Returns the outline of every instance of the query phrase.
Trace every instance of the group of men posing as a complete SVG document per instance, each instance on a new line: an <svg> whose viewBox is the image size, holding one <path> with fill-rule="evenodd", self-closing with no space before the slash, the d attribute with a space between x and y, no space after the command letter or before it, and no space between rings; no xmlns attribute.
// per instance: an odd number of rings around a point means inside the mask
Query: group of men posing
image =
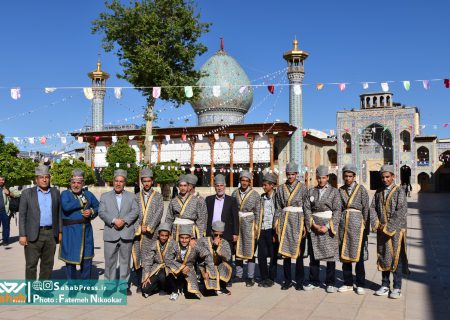
<svg viewBox="0 0 450 320"><path fill-rule="evenodd" d="M296 290L310 291L320 287L319 270L321 261L326 262L326 289L328 293L353 291L364 295L365 277L364 261L368 259L368 234L370 230L377 232L377 265L382 274L382 285L374 294L396 299L401 297L402 273L409 273L406 252L406 227L407 201L404 193L395 183L393 166L384 165L380 171L384 187L376 192L370 205L367 189L356 182L356 168L349 164L342 171L345 184L337 190L328 183L328 167L320 166L316 169L317 185L309 190L298 180L298 164L288 163L286 167L287 182L277 187L277 177L270 173L264 175L262 196L251 187L252 174L246 170L240 173L240 186L229 196L225 194L226 183L223 175L217 174L214 180L215 194L204 199L196 192L197 176L190 174L181 176L178 183L179 194L169 202L164 222L162 221L164 206L161 194L153 189L153 172L145 168L139 173L143 189L136 195L124 190L128 173L120 169L115 171L112 191L103 194L99 203L92 193L83 190L84 174L81 170L74 170L69 189L61 193L60 199L44 202L41 194L50 193L41 182L42 176L49 176L48 167L37 167L36 187L28 189L20 208L20 243L24 245L27 264L26 278L36 279L37 253L30 253L50 240L48 234L40 231L54 230L49 234L61 239L60 258L67 263L67 278L76 278L76 265L81 265L81 279L90 279L94 249L91 221L98 215L104 222L105 280L121 279L124 290L130 295L130 259L133 265L132 269L137 279L137 291L146 297L165 290L173 301L182 293L187 297L198 298L202 290L203 295L230 294L229 288L233 283L244 282L248 288L255 285L255 253L257 252L260 280L257 286L265 288L272 287L276 278L278 257L283 259L284 280L280 289L287 290L294 286ZM38 202L40 224L33 241L28 240L30 214L27 210L28 193L38 195L30 198ZM342 261L344 284L336 289L336 261ZM43 210L51 215L52 206L61 206L61 214L42 222ZM305 281L304 259L309 256L309 282ZM295 284L292 279L291 259L295 259ZM356 281L353 280L352 263L356 263ZM42 274L42 257L40 279L50 276L49 272ZM244 261L247 261L247 276L244 280ZM393 273L393 289L390 288L390 273ZM119 278L115 272L119 260Z"/></svg>

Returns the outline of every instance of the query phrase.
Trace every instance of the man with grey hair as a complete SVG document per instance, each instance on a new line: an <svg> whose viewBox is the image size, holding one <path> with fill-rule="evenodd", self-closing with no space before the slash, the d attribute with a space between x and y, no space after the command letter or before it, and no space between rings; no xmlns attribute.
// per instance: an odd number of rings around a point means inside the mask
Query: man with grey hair
<svg viewBox="0 0 450 320"><path fill-rule="evenodd" d="M327 264L326 275L326 293L336 293L335 283L336 279L335 273L336 265L336 261L339 261L339 242L338 231L341 215L341 201L339 191L328 183L329 179L328 167L321 165L316 170L317 186L309 190L308 194L308 198L305 204L306 227L309 233L310 269L310 283L308 287L309 290L319 288L319 280L320 262L324 260Z"/></svg>
<svg viewBox="0 0 450 320"><path fill-rule="evenodd" d="M356 277L356 293L361 295L365 293L364 287L365 285L365 274L364 261L368 259L368 252L367 248L368 242L366 228L366 224L369 220L369 196L366 188L356 182L356 166L349 164L344 166L342 172L344 183L339 189L342 206L342 216L339 228L340 242L340 259L342 263L342 267L344 280L344 285L339 288L337 292L345 292L353 290L353 286L352 263L356 263L355 269Z"/></svg>
<svg viewBox="0 0 450 320"><path fill-rule="evenodd" d="M378 270L382 271L382 283L380 288L376 291L375 295L380 296L388 296L393 299L401 298L402 274L409 274L408 262L406 250L407 228L407 213L408 209L406 196L399 186L395 184L395 178L394 167L391 165L383 165L380 171L382 180L384 187L376 191L371 204L370 211L372 230L377 232L377 238ZM393 274L393 290L390 292L390 275Z"/></svg>
<svg viewBox="0 0 450 320"><path fill-rule="evenodd" d="M234 282L243 282L243 264L244 260L247 260L247 278L245 281L248 288L255 284L254 276L255 270L255 259L254 255L256 250L256 246L257 236L259 232L258 227L259 227L258 223L260 214L260 194L250 186L252 178L252 174L248 170L243 170L240 174L239 180L240 182L240 187L233 192L232 195L236 200L239 208L239 233L236 248L236 274Z"/></svg>
<svg viewBox="0 0 450 320"><path fill-rule="evenodd" d="M126 289L127 295L132 295L131 291L128 287L128 283L130 275L130 263L132 247L132 243L135 233L134 224L139 215L139 208L134 193L123 190L126 184L127 172L121 168L114 171L113 190L102 194L100 199L99 216L104 222L104 230L103 234L104 246L105 268L105 279L110 281L117 280L116 268L118 258L119 260L120 279L119 286L120 291Z"/></svg>
<svg viewBox="0 0 450 320"><path fill-rule="evenodd" d="M80 279L85 280L91 279L92 260L94 256L94 245L93 230L91 222L98 214L99 202L91 192L83 190L85 174L83 170L77 168L72 171L72 175L69 189L62 192L61 199L62 238L59 255L59 259L66 262L66 272L68 280L72 280L76 279L76 266L80 265Z"/></svg>
<svg viewBox="0 0 450 320"><path fill-rule="evenodd" d="M235 198L225 194L226 183L225 176L218 174L214 179L214 185L216 193L215 195L211 195L206 198L206 202L208 214L206 234L211 234L213 222L222 221L225 223L223 235L223 238L229 242L231 247L232 252L234 255L236 242L238 238L239 230L239 220L238 211L239 211L237 202ZM228 282L227 286L231 286L231 282Z"/></svg>
<svg viewBox="0 0 450 320"><path fill-rule="evenodd" d="M136 275L137 294L141 292L142 264L142 252L143 248L148 247L155 237L155 231L162 220L164 205L162 195L153 189L153 170L146 168L141 170L140 174L142 186L142 190L135 195L139 206L139 216L135 223L135 236L133 241L132 254L134 274Z"/></svg>
<svg viewBox="0 0 450 320"><path fill-rule="evenodd" d="M39 165L35 170L35 180L36 186L25 190L22 193L19 210L19 243L24 246L25 252L26 267L25 276L26 279L33 280L37 278L37 266L40 259L40 270L39 279L42 280L50 279L54 263L54 257L57 243L61 238L60 201L60 192L55 188L50 186L50 174L48 166L44 165Z"/></svg>

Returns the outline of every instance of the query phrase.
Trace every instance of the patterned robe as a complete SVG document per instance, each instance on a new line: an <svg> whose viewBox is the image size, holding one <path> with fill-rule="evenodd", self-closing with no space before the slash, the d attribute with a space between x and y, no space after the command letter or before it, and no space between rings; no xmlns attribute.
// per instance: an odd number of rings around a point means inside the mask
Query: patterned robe
<svg viewBox="0 0 450 320"><path fill-rule="evenodd" d="M255 241L258 237L259 230L257 230L260 213L260 196L257 191L256 191L250 187L242 198L238 188L232 193L232 197L236 197L239 208L239 233L236 248L236 257L243 260L252 259L255 252ZM241 215L252 212L254 214L243 216Z"/></svg>
<svg viewBox="0 0 450 320"><path fill-rule="evenodd" d="M87 201L84 205L82 200L70 190L66 190L61 193L61 218L63 223L62 232L62 239L59 251L59 259L67 263L80 265L83 259L92 259L94 256L94 246L93 229L90 221L98 215L99 202L91 192L87 191L82 191ZM81 211L86 209L92 209L94 212L90 219L84 219ZM73 222L77 221L81 223L65 225L64 221Z"/></svg>
<svg viewBox="0 0 450 320"><path fill-rule="evenodd" d="M176 218L187 219L193 221L193 235L198 239L204 234L206 229L207 215L201 212L199 212L199 208L201 208L200 199L201 198L188 194L183 203L183 198L179 195L172 199L169 204L166 214L165 222L172 225L172 234L174 239L178 240L179 233L178 235L179 228L174 222Z"/></svg>
<svg viewBox="0 0 450 320"><path fill-rule="evenodd" d="M208 273L209 277L208 281L205 281L205 285L208 290L219 290L218 287L217 274L212 255L207 249L202 246L196 245L193 247L189 245L186 253L184 259L182 259L181 252L181 246L177 243L176 253L175 257L167 257L166 264L170 266L171 273L176 277L184 277L187 283L187 291L194 294L200 293L197 280L197 275L194 266L197 260L204 260L206 271ZM190 270L185 276L181 271L186 265Z"/></svg>
<svg viewBox="0 0 450 320"><path fill-rule="evenodd" d="M145 203L145 199L142 191L137 194L136 196L139 206L139 216L135 223L135 237L133 241L132 252L133 265L136 270L140 268L142 261L141 253L143 247L149 246L154 236L155 231L160 223L163 213L163 199L161 194L151 189L151 191L146 204ZM147 228L147 232L143 234L141 229L144 224Z"/></svg>
<svg viewBox="0 0 450 320"><path fill-rule="evenodd" d="M328 261L339 261L339 248L338 229L341 217L341 211L342 207L339 190L335 188L328 184L328 185L321 198L319 200L319 188L317 187L313 188L308 191L308 201L305 202L305 206L306 226L311 238L313 252L312 254L315 260ZM313 222L320 225L324 225L328 226L328 232L324 234L318 234L311 229L313 224ZM327 219L315 216L314 214L331 210L331 219Z"/></svg>
<svg viewBox="0 0 450 320"><path fill-rule="evenodd" d="M377 230L380 224L386 225L382 230L377 232L377 250L378 258L377 263L379 271L389 271L393 272L397 269L400 259L402 259L403 271L405 274L409 273L406 251L407 223L406 217L407 215L407 200L404 191L398 186L393 186L385 202L384 197L385 189L377 190L373 199L370 209L372 230Z"/></svg>
<svg viewBox="0 0 450 320"><path fill-rule="evenodd" d="M275 197L275 205L276 211L274 221L276 222L274 227L280 243L278 253L284 258L292 258L296 259L299 255L304 255L300 251L300 246L304 228L304 205L306 201L307 194L307 190L304 185L297 181L295 183L293 191L291 192L287 184L283 184L276 190ZM289 212L284 208L293 207L298 208L296 212Z"/></svg>
<svg viewBox="0 0 450 320"><path fill-rule="evenodd" d="M198 245L209 251L214 261L215 268L219 279L225 282L229 282L231 278L232 274L232 268L230 264L232 254L230 246L227 240L223 239L221 244L214 250L213 241L212 237L204 237L199 240ZM206 270L206 264L203 260L199 265L203 272L207 271ZM218 282L214 285L216 285L217 291L220 287L220 283L216 280L212 280Z"/></svg>
<svg viewBox="0 0 450 320"><path fill-rule="evenodd" d="M160 270L164 270L166 276L169 274L171 269L176 269L176 267L173 263L176 257L177 251L177 243L174 239L169 238L164 247L165 248L161 248L160 241L156 239L152 241L146 246L142 247L142 265L143 269L142 276L142 282L143 282L150 278Z"/></svg>
<svg viewBox="0 0 450 320"><path fill-rule="evenodd" d="M339 228L340 244L340 258L341 262L358 262L360 259L361 247L367 243L366 223L369 217L369 196L367 191L363 185L355 184L351 194L348 194L348 189L345 185L339 188L342 206L342 214ZM367 251L365 255L366 259L368 256Z"/></svg>
<svg viewBox="0 0 450 320"><path fill-rule="evenodd" d="M205 226L202 228L199 227L199 233L201 228L203 231L203 233L200 233L200 237L205 237L206 235L206 226L208 214L207 210L206 201L197 191L194 195L194 196L198 198L198 215L202 217L200 220L203 221L205 221Z"/></svg>

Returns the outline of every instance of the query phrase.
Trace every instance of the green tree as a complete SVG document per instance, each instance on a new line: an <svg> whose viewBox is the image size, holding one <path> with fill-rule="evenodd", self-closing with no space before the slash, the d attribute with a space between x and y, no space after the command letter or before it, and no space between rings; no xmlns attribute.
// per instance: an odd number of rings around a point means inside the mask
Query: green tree
<svg viewBox="0 0 450 320"><path fill-rule="evenodd" d="M15 186L26 185L30 184L33 179L35 175L34 170L36 166L32 159L24 159L18 157L19 149L12 143L5 143L4 136L0 134L0 174L5 177L6 181L9 186Z"/></svg>
<svg viewBox="0 0 450 320"><path fill-rule="evenodd" d="M85 184L90 185L95 183L95 177L93 172L90 166L83 162L79 160L75 159L63 159L58 163L53 163L50 170L51 176L51 181L52 185L64 187L69 187L72 174L72 171L76 168L82 169L85 173ZM72 160L72 164L70 163Z"/></svg>
<svg viewBox="0 0 450 320"><path fill-rule="evenodd" d="M161 185L161 190L164 200L170 200L170 187L174 185L178 181L179 177L183 174L183 172L180 167L180 163L172 160L172 161L158 163L153 169L154 170L155 182Z"/></svg>
<svg viewBox="0 0 450 320"><path fill-rule="evenodd" d="M161 92L161 99L180 105L187 101L184 91L180 86L195 85L202 75L199 71L194 70L195 58L201 55L207 51L207 47L197 41L203 34L209 31L210 23L199 22L200 17L193 0L131 0L128 6L121 4L119 0L104 3L109 12L101 13L98 19L93 21L92 32L104 34L103 47L107 52L113 51L115 47L119 62L123 69L123 73L117 76L128 81L140 90L147 99L147 103L145 115L146 125L146 138L152 134L153 109L155 101L152 95L152 87L156 86L165 87ZM150 147L146 146L144 156L144 161L150 164ZM194 99L198 94L199 90L194 90ZM149 143L148 139L145 139L145 144Z"/></svg>
<svg viewBox="0 0 450 320"><path fill-rule="evenodd" d="M139 174L139 168L136 164L136 153L134 149L127 144L128 139L125 137L121 137L116 143L109 147L107 151L106 158L108 165L102 172L102 176L105 181L112 183L114 175L114 171L119 168L126 170L128 174L127 181L127 185L133 185L137 181ZM117 168L117 162L120 165Z"/></svg>

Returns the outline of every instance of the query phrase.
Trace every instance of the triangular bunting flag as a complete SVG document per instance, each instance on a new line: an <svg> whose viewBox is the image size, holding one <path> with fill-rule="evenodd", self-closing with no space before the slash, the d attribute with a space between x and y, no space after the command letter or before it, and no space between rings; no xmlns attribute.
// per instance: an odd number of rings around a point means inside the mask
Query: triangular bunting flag
<svg viewBox="0 0 450 320"><path fill-rule="evenodd" d="M122 88L118 87L115 87L114 90L114 95L116 99L121 99L122 95Z"/></svg>
<svg viewBox="0 0 450 320"><path fill-rule="evenodd" d="M15 100L17 100L21 98L21 93L20 88L12 88L11 91L11 98Z"/></svg>
<svg viewBox="0 0 450 320"><path fill-rule="evenodd" d="M83 92L86 98L86 99L91 100L93 99L93 92L92 88L88 87L84 88L83 87Z"/></svg>
<svg viewBox="0 0 450 320"><path fill-rule="evenodd" d="M366 82L362 83L363 90L364 89L368 89L369 88L369 84Z"/></svg>
<svg viewBox="0 0 450 320"><path fill-rule="evenodd" d="M215 97L219 97L221 94L221 87L216 85L217 86L213 86L212 90L214 98Z"/></svg>
<svg viewBox="0 0 450 320"><path fill-rule="evenodd" d="M422 83L425 90L431 89L430 88L430 81L428 80L423 80Z"/></svg>
<svg viewBox="0 0 450 320"><path fill-rule="evenodd" d="M48 87L44 89L44 91L46 94L55 92L57 89L57 88Z"/></svg>
<svg viewBox="0 0 450 320"><path fill-rule="evenodd" d="M389 84L387 82L383 82L382 84L381 82L381 88L383 92L385 92L389 91Z"/></svg>
<svg viewBox="0 0 450 320"><path fill-rule="evenodd" d="M322 90L324 88L324 84L323 83L320 83L316 84L316 89L318 90Z"/></svg>
<svg viewBox="0 0 450 320"><path fill-rule="evenodd" d="M302 89L300 85L301 84L295 84L294 87L294 94L296 95L300 95L302 93Z"/></svg>
<svg viewBox="0 0 450 320"><path fill-rule="evenodd" d="M339 89L341 92L345 90L346 88L346 84L344 83L340 83L339 85Z"/></svg>
<svg viewBox="0 0 450 320"><path fill-rule="evenodd" d="M186 97L189 98L193 97L193 90L192 86L185 86L184 88Z"/></svg>
<svg viewBox="0 0 450 320"><path fill-rule="evenodd" d="M158 99L160 97L161 93L161 87L153 87L152 92L152 96L154 99Z"/></svg>
<svg viewBox="0 0 450 320"><path fill-rule="evenodd" d="M403 81L403 85L405 90L408 91L410 90L410 81Z"/></svg>
<svg viewBox="0 0 450 320"><path fill-rule="evenodd" d="M270 85L268 85L268 91L272 94L274 94L275 88L276 87L272 84Z"/></svg>

